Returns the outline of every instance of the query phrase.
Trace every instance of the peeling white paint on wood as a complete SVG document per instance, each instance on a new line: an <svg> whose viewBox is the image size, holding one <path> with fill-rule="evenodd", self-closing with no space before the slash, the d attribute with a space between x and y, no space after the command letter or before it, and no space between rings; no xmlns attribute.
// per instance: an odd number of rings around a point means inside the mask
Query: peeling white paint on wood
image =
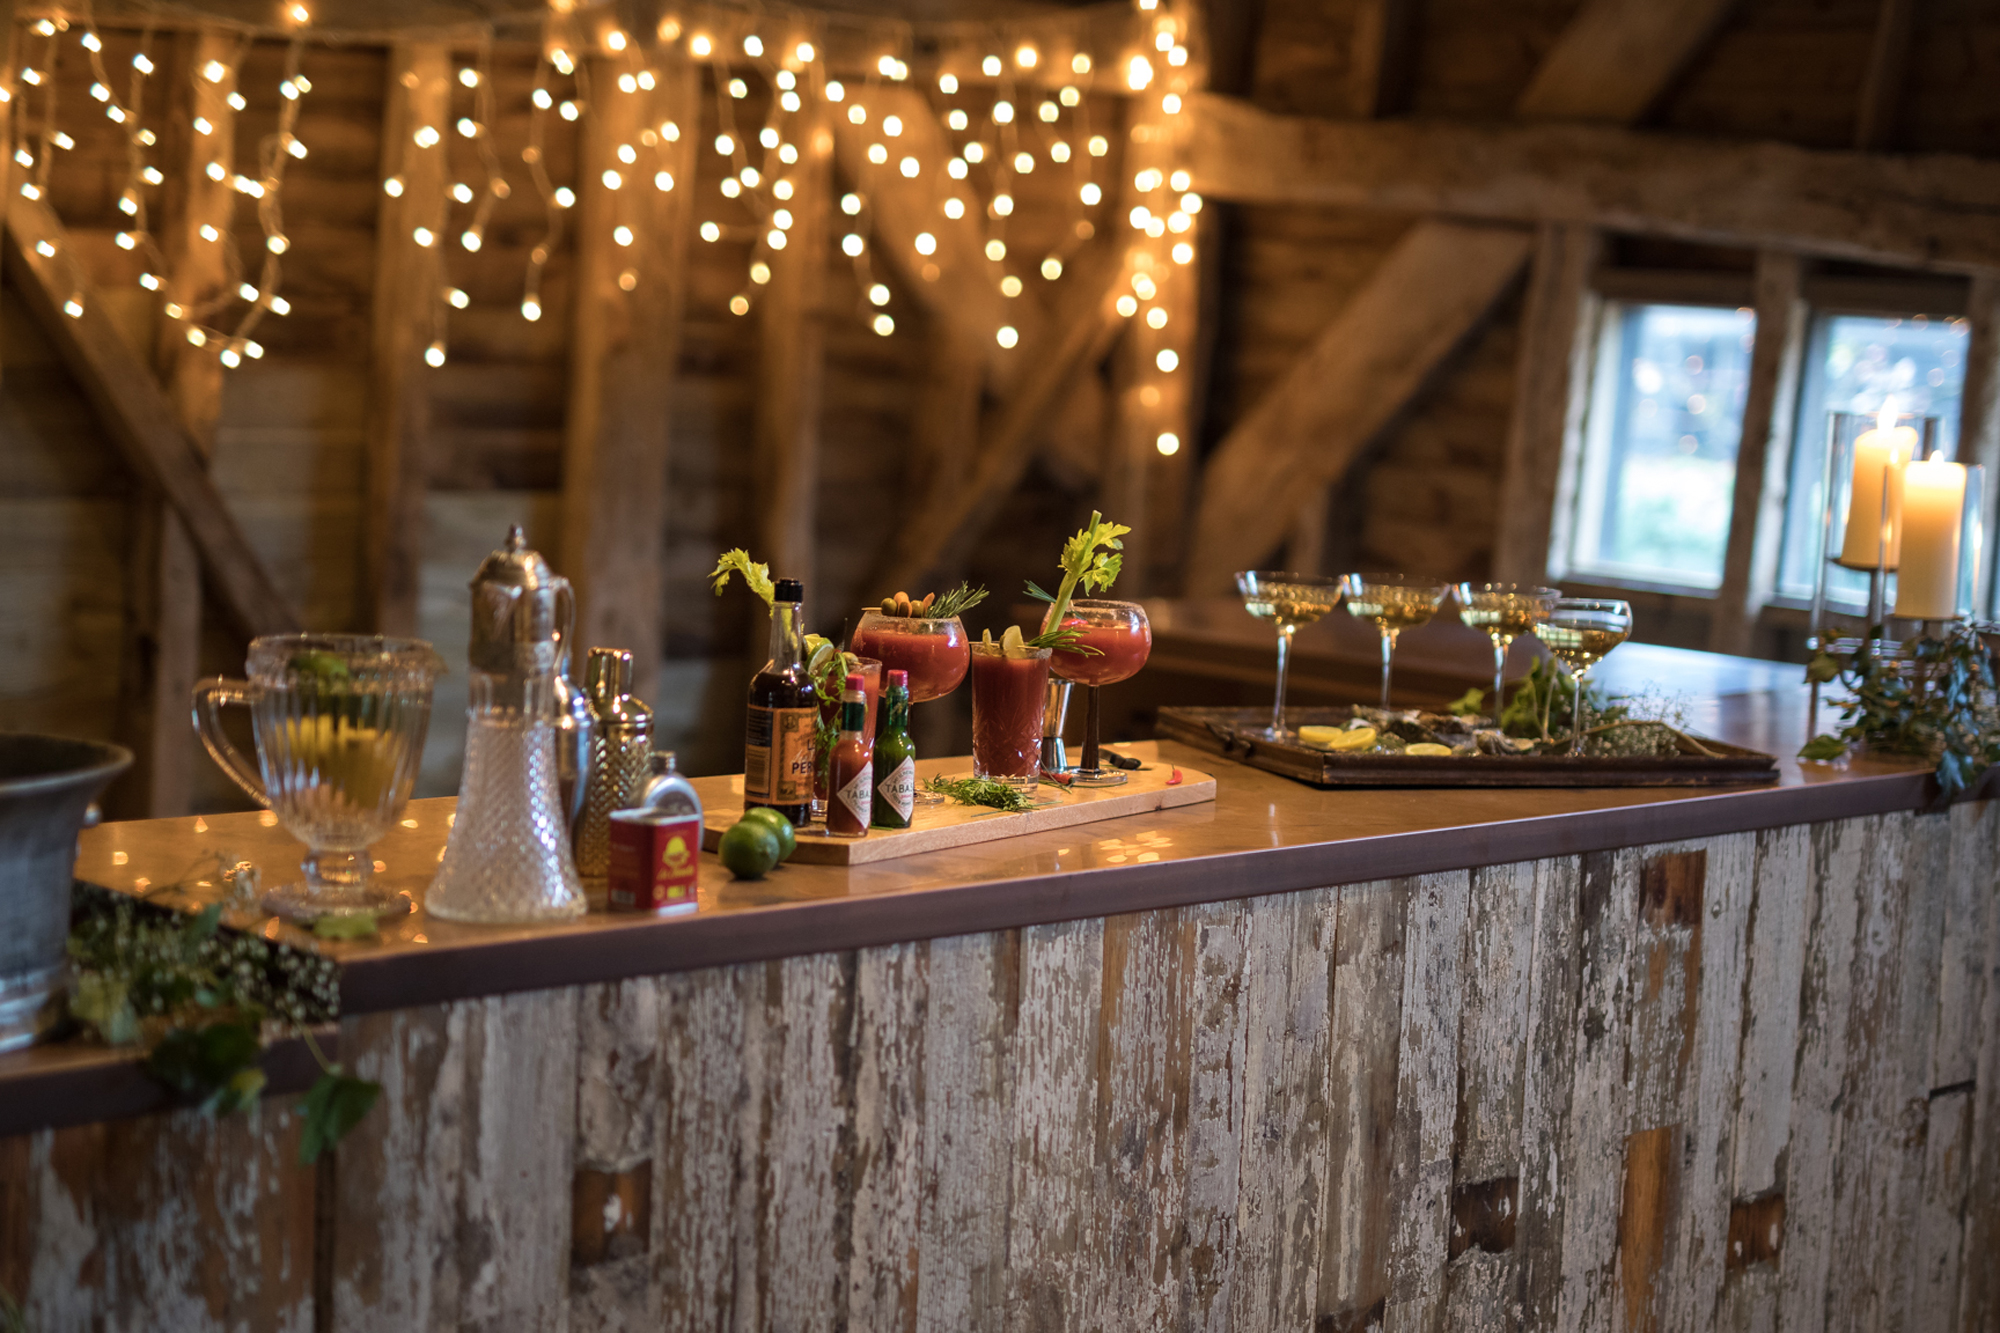
<svg viewBox="0 0 2000 1333"><path fill-rule="evenodd" d="M1187 1181L1188 1245L1180 1326L1192 1333L1223 1333L1231 1327L1232 1284L1238 1266L1237 1221L1240 1204L1240 1143L1244 1128L1246 1080L1243 1076L1247 1030L1242 1011L1249 910L1240 902L1226 902L1183 909L1195 926L1195 961L1189 1008L1193 1023L1190 1045Z"/></svg>

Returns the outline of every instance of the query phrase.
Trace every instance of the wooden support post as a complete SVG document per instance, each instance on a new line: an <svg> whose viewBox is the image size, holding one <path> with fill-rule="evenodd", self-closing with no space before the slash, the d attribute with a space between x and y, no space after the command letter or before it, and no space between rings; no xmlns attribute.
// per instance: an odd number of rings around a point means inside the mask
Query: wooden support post
<svg viewBox="0 0 2000 1333"><path fill-rule="evenodd" d="M1907 80L1909 51L1913 34L1914 0L1881 0L1878 22L1857 110L1854 147L1864 150L1884 150L1893 146L1904 86Z"/></svg>
<svg viewBox="0 0 2000 1333"><path fill-rule="evenodd" d="M246 637L297 630L297 622L215 489L202 458L160 385L80 278L67 236L46 204L15 197L6 214L6 262L26 303L89 399L127 464L143 482L158 489L188 532L207 576L233 626ZM63 307L73 295L81 297L80 311L72 317ZM37 244L46 243L54 253L44 256Z"/></svg>
<svg viewBox="0 0 2000 1333"><path fill-rule="evenodd" d="M1226 592L1232 571L1253 567L1273 551L1285 534L1270 516L1287 514L1301 489L1333 482L1406 406L1505 293L1528 258L1532 238L1519 230L1432 223L1413 227L1288 374L1227 436L1210 459L1187 577L1189 594Z"/></svg>
<svg viewBox="0 0 2000 1333"><path fill-rule="evenodd" d="M1416 32L1420 7L1416 0L1364 0L1355 7L1346 95L1350 115L1360 120L1399 113L1406 103L1416 52Z"/></svg>
<svg viewBox="0 0 2000 1333"><path fill-rule="evenodd" d="M176 416L204 461L211 455L224 375L216 347L190 344L186 333L211 307L228 302L228 260L236 196L228 180L235 170L233 93L241 44L230 32L206 28L176 36L167 63L167 112L161 122L167 137L161 159L170 166L156 236L167 264L163 308L186 311L186 318L169 314L158 322L152 358ZM109 809L118 817L166 817L188 810L198 747L188 722L191 692L199 672L203 609L199 561L188 531L157 490L142 487L133 501L127 559L116 734L135 754L135 764L110 794ZM225 174L214 180L212 163Z"/></svg>
<svg viewBox="0 0 2000 1333"><path fill-rule="evenodd" d="M1548 581L1552 550L1560 546L1568 508L1561 483L1566 459L1574 456L1582 424L1591 342L1598 304L1589 287L1600 249L1597 233L1588 228L1556 224L1539 228L1526 296L1514 398L1500 488L1492 578L1500 582L1542 584Z"/></svg>
<svg viewBox="0 0 2000 1333"><path fill-rule="evenodd" d="M1976 275L1971 282L1967 311L1971 329L1963 389L1957 456L1961 462L1981 464L1985 469L1983 529L1986 550L1981 553L1981 595L1975 614L1991 616L2000 603L1994 583L2000 576L2000 532L1995 531L2000 519L2000 273Z"/></svg>
<svg viewBox="0 0 2000 1333"><path fill-rule="evenodd" d="M416 633L423 540L425 478L423 448L428 426L428 398L424 359L436 324L441 247L451 243L442 235L445 217L446 151L442 137L425 146L415 138L424 127L446 134L450 89L450 51L442 42L399 42L391 49L385 98L380 175L402 181L401 194L383 193L378 203L375 280L371 318L370 390L366 422L368 484L361 581L368 621L380 634L409 635ZM419 228L432 239L427 246L418 240Z"/></svg>
<svg viewBox="0 0 2000 1333"><path fill-rule="evenodd" d="M1782 536L1789 461L1808 314L1800 293L1802 264L1796 255L1767 250L1758 255L1756 274L1755 335L1739 447L1723 579L1711 611L1709 649L1716 652L1747 654L1752 647L1757 615L1774 591Z"/></svg>
<svg viewBox="0 0 2000 1333"><path fill-rule="evenodd" d="M772 278L759 302L759 357L754 427L755 474L758 479L758 551L768 560L775 576L814 581L821 411L826 338L820 308L824 283L834 144L825 98L808 97L796 124L801 158L788 177L794 186L790 207L795 220L783 250L769 254Z"/></svg>
<svg viewBox="0 0 2000 1333"><path fill-rule="evenodd" d="M692 214L694 133L658 147L676 188L658 190L650 171L639 173L619 160L619 146L636 143L642 126L668 119L685 126L696 126L700 72L674 52L655 55L659 84L652 92L620 92L616 79L631 68L625 58L593 58L591 69L595 98L582 146L570 390L565 439L561 570L578 586L578 644L627 648L635 655L635 678L646 695L655 689L662 653L669 417L686 287L688 231ZM630 228L632 245L619 244L620 226ZM605 172L619 172L620 187L611 189Z"/></svg>

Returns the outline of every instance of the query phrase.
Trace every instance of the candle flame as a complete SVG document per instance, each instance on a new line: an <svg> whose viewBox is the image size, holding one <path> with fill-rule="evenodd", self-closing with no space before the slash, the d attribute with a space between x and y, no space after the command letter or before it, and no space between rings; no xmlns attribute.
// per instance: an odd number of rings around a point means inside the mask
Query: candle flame
<svg viewBox="0 0 2000 1333"><path fill-rule="evenodd" d="M1893 403L1886 402L1877 416L1877 429L1886 433L1894 427L1897 416Z"/></svg>

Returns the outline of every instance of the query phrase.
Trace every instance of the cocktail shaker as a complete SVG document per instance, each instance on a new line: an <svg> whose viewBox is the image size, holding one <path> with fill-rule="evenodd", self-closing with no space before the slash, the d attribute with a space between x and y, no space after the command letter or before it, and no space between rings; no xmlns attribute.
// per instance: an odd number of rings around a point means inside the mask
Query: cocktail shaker
<svg viewBox="0 0 2000 1333"><path fill-rule="evenodd" d="M639 804L650 776L653 718L650 708L632 694L633 654L627 650L592 647L587 660L584 691L591 713L592 738L585 800L573 834L578 871L587 878L603 878L608 872L610 814Z"/></svg>
<svg viewBox="0 0 2000 1333"><path fill-rule="evenodd" d="M1041 768L1046 772L1062 773L1068 766L1064 736L1067 708L1072 682L1052 676L1048 679L1041 747Z"/></svg>

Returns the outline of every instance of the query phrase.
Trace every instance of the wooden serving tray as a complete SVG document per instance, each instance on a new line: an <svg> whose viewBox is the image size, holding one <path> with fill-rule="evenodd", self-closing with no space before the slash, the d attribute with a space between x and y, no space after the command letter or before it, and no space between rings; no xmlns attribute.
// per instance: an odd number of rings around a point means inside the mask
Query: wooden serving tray
<svg viewBox="0 0 2000 1333"><path fill-rule="evenodd" d="M1250 733L1269 724L1269 709L1177 707L1161 707L1156 727L1160 734L1231 759L1320 787L1600 787L1745 784L1777 781L1775 756L1702 737L1702 744L1722 755L1718 759L1691 754L1670 758L1624 758L1548 756L1415 756L1376 753L1338 754L1299 744L1267 741ZM1287 709L1290 725L1345 725L1352 711L1345 707Z"/></svg>
<svg viewBox="0 0 2000 1333"><path fill-rule="evenodd" d="M1127 783L1112 787L1061 789L1045 783L1036 792L1037 808L1021 812L1005 812L946 801L943 805L917 808L910 830L873 829L860 839L834 839L821 832L801 830L793 863L847 865L864 864L1214 800L1217 780L1210 774L1161 762L1154 743L1115 746L1120 753L1142 760L1142 768L1127 771ZM743 778L739 775L693 779L704 808L704 850L715 851L723 832L741 818ZM962 776L971 774L970 756L917 761L919 791L931 775Z"/></svg>

